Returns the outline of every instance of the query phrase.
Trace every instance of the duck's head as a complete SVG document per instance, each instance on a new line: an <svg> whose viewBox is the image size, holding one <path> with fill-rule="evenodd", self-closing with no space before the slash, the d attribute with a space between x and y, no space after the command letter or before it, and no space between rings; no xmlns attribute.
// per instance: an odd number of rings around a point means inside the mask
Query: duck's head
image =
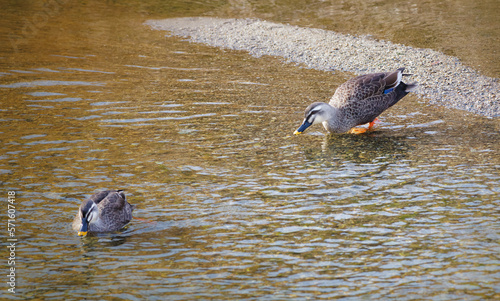
<svg viewBox="0 0 500 301"><path fill-rule="evenodd" d="M89 199L84 202L80 207L79 212L79 216L81 220L81 225L79 230L78 233L79 236L83 236L87 234L88 230L89 224L96 221L98 216L98 212L99 210L95 202Z"/></svg>
<svg viewBox="0 0 500 301"><path fill-rule="evenodd" d="M305 117L303 122L299 128L293 134L298 135L302 133L310 126L314 124L322 123L324 121L328 119L328 109L331 107L327 103L319 102L315 102L308 106L305 111Z"/></svg>

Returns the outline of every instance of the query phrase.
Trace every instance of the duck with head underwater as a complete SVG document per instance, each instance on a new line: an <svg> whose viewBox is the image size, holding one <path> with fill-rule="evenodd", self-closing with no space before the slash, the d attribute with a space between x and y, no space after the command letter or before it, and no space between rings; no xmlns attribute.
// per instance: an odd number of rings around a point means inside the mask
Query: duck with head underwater
<svg viewBox="0 0 500 301"><path fill-rule="evenodd" d="M322 102L316 102L310 105L306 108L304 121L301 125L294 133L296 135L303 133L308 127L314 124L322 123L325 129L331 133L344 133L349 131L357 134L372 130L372 128L378 116L387 109L395 104L406 95L417 87L417 83L405 84L402 80L403 75L404 67L391 72L367 74L352 78L338 87L330 101L329 104ZM369 124L368 128L354 128L358 125L367 124Z"/></svg>
<svg viewBox="0 0 500 301"><path fill-rule="evenodd" d="M121 190L107 190L96 193L89 198L83 201L80 206L78 214L75 217L73 223L73 229L77 231L79 236L83 236L87 234L87 232L110 232L119 230L132 220L132 212L135 206L127 202L124 192Z"/></svg>

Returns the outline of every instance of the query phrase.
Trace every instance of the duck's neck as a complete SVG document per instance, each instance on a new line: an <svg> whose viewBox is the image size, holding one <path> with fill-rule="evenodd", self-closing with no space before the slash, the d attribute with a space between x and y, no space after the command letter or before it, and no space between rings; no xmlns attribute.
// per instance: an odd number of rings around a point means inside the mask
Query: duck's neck
<svg viewBox="0 0 500 301"><path fill-rule="evenodd" d="M328 132L333 133L341 133L345 132L350 129L344 129L342 125L341 120L340 111L336 108L328 104L325 109L326 117L325 115L326 118L322 123L324 127Z"/></svg>

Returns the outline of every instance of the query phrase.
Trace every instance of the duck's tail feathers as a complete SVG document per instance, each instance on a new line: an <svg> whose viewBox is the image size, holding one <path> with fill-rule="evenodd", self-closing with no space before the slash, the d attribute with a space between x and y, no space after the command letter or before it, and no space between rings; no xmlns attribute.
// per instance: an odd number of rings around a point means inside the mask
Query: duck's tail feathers
<svg viewBox="0 0 500 301"><path fill-rule="evenodd" d="M418 85L416 82L415 83L407 84L405 84L406 88L405 86L405 92L410 93L408 92L413 92L417 89Z"/></svg>
<svg viewBox="0 0 500 301"><path fill-rule="evenodd" d="M403 67L404 68L400 68L392 72L388 73L386 73L386 75L384 79L386 83L385 88L385 90L388 90L397 87L400 83L402 79L403 73L401 72L403 72L405 68Z"/></svg>
<svg viewBox="0 0 500 301"><path fill-rule="evenodd" d="M119 196L124 200L126 200L126 196L125 195L124 190L116 190L116 194L117 192Z"/></svg>

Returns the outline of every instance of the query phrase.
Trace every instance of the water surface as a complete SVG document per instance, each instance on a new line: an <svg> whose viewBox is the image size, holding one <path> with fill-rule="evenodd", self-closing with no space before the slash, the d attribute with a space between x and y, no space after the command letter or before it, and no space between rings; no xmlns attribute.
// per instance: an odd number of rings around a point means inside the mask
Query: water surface
<svg viewBox="0 0 500 301"><path fill-rule="evenodd" d="M150 14L179 15L224 11L225 3L206 3L191 11L188 6L170 7L172 11L150 10L156 3L105 4L92 2L62 5L14 51L3 42L0 47L1 145L0 177L5 198L9 189L17 192L17 295L3 294L7 299L74 299L181 300L201 299L296 300L337 298L410 300L414 299L453 300L499 299L498 253L499 249L499 121L429 105L411 95L381 116L377 131L367 135L326 136L319 126L298 137L291 135L302 120L302 109L311 101L326 100L350 74L333 74L287 65L271 57L254 58L245 53L217 49L188 43L140 25ZM137 205L133 222L121 232L80 238L69 226L81 200L96 191L108 188L124 189L130 202ZM23 17L33 18L41 8L29 2L7 2L0 34L3 40L22 32Z"/></svg>

